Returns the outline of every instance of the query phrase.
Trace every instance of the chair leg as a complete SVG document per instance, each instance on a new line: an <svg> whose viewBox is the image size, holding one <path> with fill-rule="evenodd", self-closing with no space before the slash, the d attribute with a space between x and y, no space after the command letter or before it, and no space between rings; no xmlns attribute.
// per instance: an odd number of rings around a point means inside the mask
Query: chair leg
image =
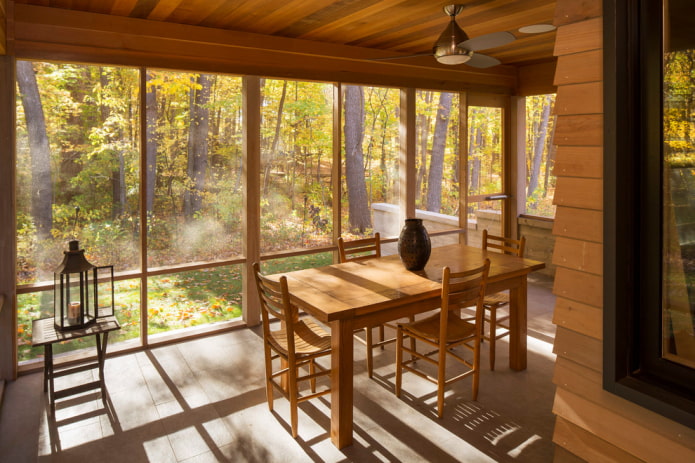
<svg viewBox="0 0 695 463"><path fill-rule="evenodd" d="M379 341L382 342L384 341L385 337L385 329L383 324L381 325L379 325ZM381 348L383 351L385 347L382 343Z"/></svg>
<svg viewBox="0 0 695 463"><path fill-rule="evenodd" d="M271 354L269 346L266 344L264 348L265 352L266 386L266 393L269 409L271 412L273 409L273 396L274 390L272 382L272 365Z"/></svg>
<svg viewBox="0 0 695 463"><path fill-rule="evenodd" d="M368 371L368 377L372 379L373 373L373 349L372 345L373 341L372 332L372 328L370 327L365 328L366 348L367 367Z"/></svg>
<svg viewBox="0 0 695 463"><path fill-rule="evenodd" d="M298 396L297 373L297 368L290 368L288 373L289 375L289 385L288 383L289 391L290 406L291 420L291 429L293 438L296 438L298 434Z"/></svg>
<svg viewBox="0 0 695 463"><path fill-rule="evenodd" d="M402 372L402 362L403 354L402 350L403 346L403 334L402 330L399 325L397 329L396 348L396 370L395 393L396 397L400 397L401 390Z"/></svg>
<svg viewBox="0 0 695 463"><path fill-rule="evenodd" d="M446 360L447 350L446 346L442 346L440 343L440 347L438 355L438 368L437 389L438 387L437 396L437 409L438 419L443 417L444 400L445 384L445 376Z"/></svg>
<svg viewBox="0 0 695 463"><path fill-rule="evenodd" d="M410 348L412 352L416 352L416 340L415 338L411 336L410 339ZM412 323L416 320L414 315L410 315L409 318L409 322ZM415 355L411 354L411 359L412 361L416 361L416 359Z"/></svg>
<svg viewBox="0 0 695 463"><path fill-rule="evenodd" d="M316 392L316 380L317 379L313 378L310 381L311 390L312 394ZM313 359L310 362L310 373L311 375L315 374L315 363Z"/></svg>
<svg viewBox="0 0 695 463"><path fill-rule="evenodd" d="M480 363L480 339L476 339L474 342L475 349L473 359L473 370L474 368L472 383L472 400L477 400L478 393L479 387Z"/></svg>
<svg viewBox="0 0 695 463"><path fill-rule="evenodd" d="M490 309L490 331L489 339L490 345L489 349L490 365L490 370L494 371L495 366L496 346L496 337L497 323L496 319L497 311L496 306Z"/></svg>

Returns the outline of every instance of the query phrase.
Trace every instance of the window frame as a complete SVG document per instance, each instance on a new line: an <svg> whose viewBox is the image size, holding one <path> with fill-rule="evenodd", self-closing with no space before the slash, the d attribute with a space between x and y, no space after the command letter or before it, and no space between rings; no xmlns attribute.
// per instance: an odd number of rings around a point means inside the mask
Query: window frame
<svg viewBox="0 0 695 463"><path fill-rule="evenodd" d="M661 298L662 258L662 66L662 2L619 0L605 0L604 5L604 266L603 388L608 391L687 426L695 428L695 404L693 389L695 370L661 358L662 315Z"/></svg>

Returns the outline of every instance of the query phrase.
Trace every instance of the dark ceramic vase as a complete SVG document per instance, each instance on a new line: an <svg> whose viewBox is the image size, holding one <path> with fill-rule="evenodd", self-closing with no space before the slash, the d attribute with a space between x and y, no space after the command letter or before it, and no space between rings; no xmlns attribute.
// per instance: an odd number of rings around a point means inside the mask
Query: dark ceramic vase
<svg viewBox="0 0 695 463"><path fill-rule="evenodd" d="M405 224L401 231L398 243L398 252L404 265L407 270L422 270L425 266L430 256L431 248L431 244L429 236L426 229L423 224L421 219L406 219Z"/></svg>

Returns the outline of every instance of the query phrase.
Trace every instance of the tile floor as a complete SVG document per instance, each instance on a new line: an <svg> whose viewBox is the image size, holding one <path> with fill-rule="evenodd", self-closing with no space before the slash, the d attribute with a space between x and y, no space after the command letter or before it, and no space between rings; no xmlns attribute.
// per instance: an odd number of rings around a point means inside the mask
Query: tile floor
<svg viewBox="0 0 695 463"><path fill-rule="evenodd" d="M299 436L296 440L289 435L289 404L276 393L275 412L269 412L265 396L262 346L259 329L243 329L202 339L153 348L138 353L109 357L106 363L107 397L92 392L58 401L54 418L48 412L40 374L29 374L7 384L0 416L0 462L89 462L391 462L551 462L554 450L551 442L554 419L551 410L554 395L552 342L554 330L551 320L554 301L548 281L536 278L529 287L529 307L528 370L521 372L509 371L506 341L499 341L496 371L483 368L478 401L470 401L470 380L456 383L447 394L444 419L436 419L434 386L412 375L404 375L403 396L399 399L393 395L395 354L391 345L377 354L374 380L366 376L363 345L355 344L354 444L340 451L331 444L329 432L330 397L323 397L300 405ZM487 366L488 358L484 348L482 365ZM75 376L59 380L80 381Z"/></svg>

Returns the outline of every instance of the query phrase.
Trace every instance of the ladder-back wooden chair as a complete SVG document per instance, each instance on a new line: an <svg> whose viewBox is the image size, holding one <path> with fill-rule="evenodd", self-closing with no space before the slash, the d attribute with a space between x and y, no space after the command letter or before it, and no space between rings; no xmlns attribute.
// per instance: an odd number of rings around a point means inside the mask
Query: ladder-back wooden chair
<svg viewBox="0 0 695 463"><path fill-rule="evenodd" d="M477 399L479 384L480 360L480 345L482 336L483 302L490 263L488 258L481 267L462 272L453 273L448 266L443 269L441 297L441 309L435 314L423 319L405 324L398 324L397 336L396 373L395 393L399 398L401 393L403 370L411 372L437 385L437 414L440 419L443 415L444 397L445 388L452 383L472 375L472 401ZM466 371L448 379L446 377L446 366L448 356L464 365ZM406 337L419 340L418 345L433 349L426 353L404 347L404 341ZM437 366L436 378L414 363L416 359ZM475 315L474 319L460 318L461 307L475 307ZM457 347L464 347L472 352L472 358L465 358ZM403 352L410 353L415 359L404 360Z"/></svg>
<svg viewBox="0 0 695 463"><path fill-rule="evenodd" d="M331 336L308 316L299 318L297 307L290 302L286 276L282 276L278 282L261 275L258 263L253 263L253 269L261 306L264 346L266 378L266 391L269 409L273 411L273 387L277 388L290 401L291 427L292 436L297 438L298 414L298 403L330 393L330 386L316 393L316 378L323 376L330 376L331 371L314 362L320 357L331 356ZM304 381L310 381L311 394L300 395L298 384ZM271 322L279 319L278 329L271 330ZM309 370L308 374L302 371L306 366ZM277 359L279 364L276 369L274 363Z"/></svg>
<svg viewBox="0 0 695 463"><path fill-rule="evenodd" d="M338 241L339 249L339 259L341 263L348 262L357 262L377 258L381 256L381 250L380 235L378 232L372 237L355 240L346 241L340 236ZM373 378L373 349L380 347L383 349L385 345L396 341L395 337L385 339L385 327L392 328L395 332L396 328L395 324L390 323L386 323L378 326L379 330L379 340L375 343L373 339L372 327L364 328L365 338L363 339L356 334L363 332L362 329L355 330L355 339L366 345L366 352L368 376ZM410 322L414 319L411 315Z"/></svg>
<svg viewBox="0 0 695 463"><path fill-rule="evenodd" d="M485 297L484 305L485 309L485 320L489 325L489 333L484 334L484 339L489 341L489 346L490 369L494 370L495 365L496 345L496 340L508 336L510 332L509 321L510 313L500 314L498 310L509 306L509 291L503 291ZM489 234L487 230L483 230L482 241L482 248L485 250L494 250L501 253L523 257L525 248L525 236L517 240ZM483 327L483 333L486 333L484 326Z"/></svg>

